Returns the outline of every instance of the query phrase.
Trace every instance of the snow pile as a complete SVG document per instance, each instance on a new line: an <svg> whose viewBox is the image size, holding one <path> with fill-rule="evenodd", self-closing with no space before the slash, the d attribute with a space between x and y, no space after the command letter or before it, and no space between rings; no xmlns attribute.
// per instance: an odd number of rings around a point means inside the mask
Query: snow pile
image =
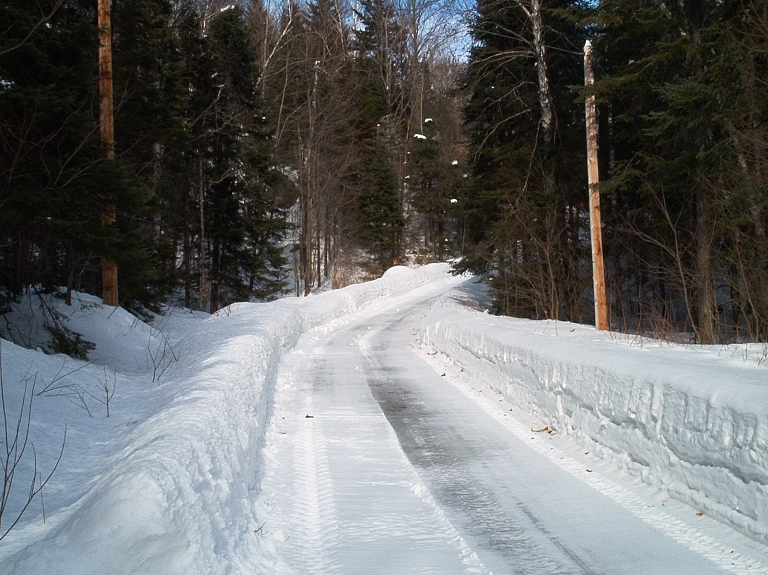
<svg viewBox="0 0 768 575"><path fill-rule="evenodd" d="M768 362L762 362L764 347L670 347L656 342L632 340L623 335L601 333L583 325L494 317L451 306L437 307L425 318L420 336L422 345L430 346L460 364L472 377L481 378L513 403L533 413L560 433L570 434L599 454L649 483L759 541L768 543Z"/></svg>
<svg viewBox="0 0 768 575"><path fill-rule="evenodd" d="M33 377L44 385L60 376L59 383L81 394L36 396L32 420L32 440L52 446L40 459L49 462L61 444L64 420L69 424L64 459L45 491L47 522L41 522L42 510L31 510L4 541L0 556L0 572L24 574L133 573L226 573L271 570L269 554L260 548L258 510L260 450L269 415L278 361L304 331L447 275L447 264L437 264L413 270L396 267L379 280L304 299L286 299L266 304L236 304L203 321L187 321L188 336L180 340L147 327L121 310L93 305L93 320L77 322L83 306L69 314L80 332L99 344L91 355L105 365L86 364L61 356L47 356L2 341L3 376L11 413L19 413L24 381ZM115 382L111 417L79 408L78 399L96 406L101 380Z"/></svg>
<svg viewBox="0 0 768 575"><path fill-rule="evenodd" d="M66 305L64 293L44 294L31 293L24 296L19 303L12 304L12 311L0 316L0 336L24 347L54 353L67 346L70 355L76 355L73 348L78 345L83 354L87 353L88 359L99 365L107 365L121 372L152 372L155 378L174 360L167 325L171 323L181 326L186 322L206 317L210 314L178 309L169 310L170 316L158 316L154 327L146 324L124 309L102 305L101 299L87 294L73 292L72 306ZM68 336L70 342L64 341L63 336Z"/></svg>

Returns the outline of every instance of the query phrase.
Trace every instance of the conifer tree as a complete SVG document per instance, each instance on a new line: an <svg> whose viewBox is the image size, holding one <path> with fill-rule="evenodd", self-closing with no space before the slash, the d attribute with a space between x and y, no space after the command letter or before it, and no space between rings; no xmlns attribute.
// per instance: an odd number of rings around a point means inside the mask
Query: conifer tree
<svg viewBox="0 0 768 575"><path fill-rule="evenodd" d="M111 253L122 263L142 256L135 226L127 222L121 228L101 229L99 208L103 197L114 196L121 205L132 205L136 198L136 183L122 162L104 164L94 112L98 105L95 95L98 40L93 2L67 0L55 10L53 1L30 4L26 2L7 2L0 6L0 17L10 25L0 40L0 129L2 133L0 160L0 234L0 286L6 298L28 288L51 290L60 285L98 293L100 281L98 268L94 264L100 254ZM41 23L40 13L52 15Z"/></svg>
<svg viewBox="0 0 768 575"><path fill-rule="evenodd" d="M361 243L373 257L378 272L382 272L399 261L402 251L402 236L404 221L399 201L397 178L390 159L390 154L383 137L379 136L369 143L365 155L365 165L362 177L360 196L358 200L362 217L360 233Z"/></svg>
<svg viewBox="0 0 768 575"><path fill-rule="evenodd" d="M131 265L121 279L121 291L127 299L141 299L144 306L170 295L179 277L175 261L183 233L183 212L177 208L183 203L183 196L177 182L183 175L178 162L174 161L174 155L179 153L178 144L183 138L182 112L186 98L178 34L174 28L174 10L169 0L121 0L115 3L113 14L113 40L115 92L118 96L115 120L117 137L116 150L122 160L129 165L142 184L143 198L140 208L124 215L141 228L146 248L141 265Z"/></svg>
<svg viewBox="0 0 768 575"><path fill-rule="evenodd" d="M254 295L270 297L282 288L283 257L273 244L282 237L284 230L281 215L269 198L269 184L280 176L272 172L268 154L268 133L264 131L266 120L261 111L256 89L257 73L255 55L244 12L235 7L221 12L211 19L208 38L204 39L200 65L196 79L210 100L201 120L204 129L198 149L200 165L204 174L203 209L210 263L210 309L214 311L226 303Z"/></svg>
<svg viewBox="0 0 768 575"><path fill-rule="evenodd" d="M361 245L373 256L379 273L403 258L404 248L404 221L398 173L395 166L401 156L402 138L399 122L402 111L402 81L404 73L402 50L402 33L396 18L395 5L383 0L364 0L357 15L361 21L355 33L356 71L359 76L357 91L357 125L362 138L363 156L360 194L358 199L362 220L359 232Z"/></svg>
<svg viewBox="0 0 768 575"><path fill-rule="evenodd" d="M480 0L472 34L474 41L464 81L468 97L464 110L473 176L462 211L471 248L460 268L493 272L500 311L542 317L581 319L587 308L581 289L587 279L575 263L585 257L579 238L581 223L578 213L586 198L586 190L582 110L571 87L584 82L578 55L585 37L568 11L576 6L567 0L546 2Z"/></svg>
<svg viewBox="0 0 768 575"><path fill-rule="evenodd" d="M614 250L615 290L621 301L616 310L642 325L649 317L683 331L694 332L698 342L710 343L727 334L727 324L737 331L746 323L753 334L763 315L759 296L747 304L745 289L755 294L762 292L749 286L737 245L761 225L735 230L734 222L752 219L735 205L746 206L749 202L734 202L749 179L741 179L751 171L744 148L734 144L743 141L736 126L748 115L754 123L755 82L742 64L750 59L740 42L748 36L750 7L737 2L697 2L668 6L655 2L612 2L602 2L596 18L601 30L597 43L601 65L598 90L611 121L602 135L611 156L603 158L610 171L609 185L614 213L608 221L609 235L615 232Z"/></svg>

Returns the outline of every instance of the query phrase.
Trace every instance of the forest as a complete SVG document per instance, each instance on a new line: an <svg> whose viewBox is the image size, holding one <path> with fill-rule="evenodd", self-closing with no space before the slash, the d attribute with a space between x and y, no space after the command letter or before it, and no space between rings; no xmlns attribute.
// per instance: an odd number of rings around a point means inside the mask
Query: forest
<svg viewBox="0 0 768 575"><path fill-rule="evenodd" d="M2 0L0 7L0 314L26 293L102 293L102 258L117 264L121 305L137 312L154 312L163 302L213 312L233 302L299 295L375 277L392 265L453 260L456 273L471 271L489 280L497 314L594 323L587 181L585 98L594 94L597 103L604 254L611 329L697 343L768 340L768 4L763 0L599 0L478 0L470 5L454 0L117 0L111 2L115 147L100 138L97 0ZM585 41L594 45L596 84L584 88ZM105 225L105 206L114 205L115 222Z"/></svg>

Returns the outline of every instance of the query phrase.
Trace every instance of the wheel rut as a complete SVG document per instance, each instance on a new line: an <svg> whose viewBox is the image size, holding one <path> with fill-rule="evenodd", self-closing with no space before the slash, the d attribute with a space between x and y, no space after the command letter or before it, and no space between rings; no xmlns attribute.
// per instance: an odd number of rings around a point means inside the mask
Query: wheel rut
<svg viewBox="0 0 768 575"><path fill-rule="evenodd" d="M338 524L334 491L328 466L326 442L322 427L322 422L312 417L306 417L297 436L293 465L295 472L294 488L295 500L291 521L294 528L295 538L303 543L295 551L295 564L302 567L302 572L309 574L325 574L332 575L340 572L336 556L336 550L338 546ZM305 399L304 408L308 415L314 411L311 395Z"/></svg>

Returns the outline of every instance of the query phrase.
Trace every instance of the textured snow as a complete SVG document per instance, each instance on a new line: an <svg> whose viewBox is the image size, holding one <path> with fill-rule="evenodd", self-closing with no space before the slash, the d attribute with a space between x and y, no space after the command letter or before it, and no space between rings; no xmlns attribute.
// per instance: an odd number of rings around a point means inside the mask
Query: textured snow
<svg viewBox="0 0 768 575"><path fill-rule="evenodd" d="M303 299L286 299L268 304L236 304L197 324L172 351L181 359L168 367L157 386L150 374L120 376L110 418L93 408L93 418L71 401L78 396L41 396L34 399L32 441L53 447L38 453L44 469L50 468L60 447L64 421L70 421L64 460L44 494L48 521L41 523L42 508L32 510L1 544L0 573L58 574L97 573L227 573L261 564L261 555L252 535L258 526L252 503L257 499L260 455L277 365L284 351L294 345L300 333L445 275L446 265L433 265L414 270L392 269L381 280ZM76 368L82 368L61 381L69 385L87 388L98 398L98 377L104 377L104 367L33 352L2 340L4 383L9 392L9 413L17 413L22 390L18 384L25 374L36 374L38 386ZM128 356L147 347L149 328L145 325L134 335L122 311L101 307L101 332L108 334L104 348L95 350L95 357L142 365L136 356L128 360L111 354L122 347ZM81 306L69 311L79 317ZM144 365L153 363L147 351Z"/></svg>
<svg viewBox="0 0 768 575"><path fill-rule="evenodd" d="M768 543L768 366L759 360L762 346L671 346L617 334L601 333L582 325L489 316L446 305L433 311L424 321L420 341L462 365L467 372L481 378L513 404L538 415L550 428L573 437L641 479L761 542Z"/></svg>
<svg viewBox="0 0 768 575"><path fill-rule="evenodd" d="M447 277L447 265L437 264L414 270L396 266L379 280L305 298L292 298L266 304L236 304L212 316L176 311L150 327L123 310L100 305L97 299L81 295L71 308L54 298L49 302L67 317L69 326L97 345L90 363L30 350L2 340L2 373L8 417L18 415L25 385L35 388L30 439L35 446L39 469L45 475L56 461L66 431L66 442L60 467L44 490L45 522L39 497L16 528L0 543L0 574L284 573L274 550L286 540L284 532L254 538L264 522L260 488L265 462L275 455L263 450L281 360L305 332L319 332L352 313L375 309L377 303ZM648 341L633 345L622 336L601 334L586 326L496 318L448 303L431 311L423 320L420 341L446 355L502 393L510 402L534 412L562 434L569 435L635 475L763 543L768 542L768 370L758 363L760 348L672 348ZM28 457L19 473L7 517L18 509L31 473ZM116 387L107 418L104 383Z"/></svg>

